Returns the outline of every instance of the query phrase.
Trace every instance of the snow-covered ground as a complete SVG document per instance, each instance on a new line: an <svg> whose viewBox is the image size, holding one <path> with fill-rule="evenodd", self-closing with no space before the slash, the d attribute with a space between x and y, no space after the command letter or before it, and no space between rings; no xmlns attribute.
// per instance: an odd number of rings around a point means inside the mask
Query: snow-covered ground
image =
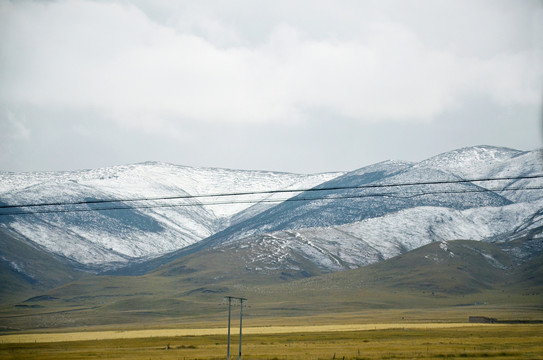
<svg viewBox="0 0 543 360"><path fill-rule="evenodd" d="M274 205L266 202L259 207L254 205L262 200L282 199L298 194L294 192L283 194L262 194L233 197L206 197L191 199L144 201L127 201L120 203L91 205L93 208L128 207L124 210L89 211L89 205L62 206L0 210L0 214L12 211L69 210L81 210L85 211L9 216L0 216L0 227L9 227L47 250L88 266L118 266L135 258L150 258L182 248L201 240L226 227L234 215L243 216L244 210L249 209L254 214ZM12 173L0 172L0 202L7 204L21 204L71 202L90 200L108 200L153 199L176 196L198 196L231 193L310 188L335 177L343 173L303 174L206 168L194 168L161 163L144 163L91 170L64 172ZM201 205L214 202L224 203L217 205Z"/></svg>
<svg viewBox="0 0 543 360"><path fill-rule="evenodd" d="M391 257L434 241L465 239L491 241L507 241L513 234L528 230L542 219L532 216L543 207L543 191L478 191L508 188L543 186L543 178L532 179L357 189L343 187L400 184L419 182L512 177L543 174L541 151L524 152L505 148L478 146L452 151L415 164L401 161L387 161L346 173L303 174L187 167L155 162L72 172L0 173L0 204L22 204L95 200L156 199L166 197L199 196L191 199L126 201L112 204L86 204L69 207L24 208L23 210L64 209L84 211L8 216L0 216L0 226L17 232L44 249L84 265L96 268L118 267L135 259L148 259L180 249L209 237L211 246L242 247L249 250L247 261L257 267L298 266L295 257L307 259L326 271L357 267ZM218 196L223 194L308 189L316 186L344 188L333 192L310 192L268 193L237 196ZM98 210L112 205L127 208L123 210ZM297 200L276 204L267 201L281 201L297 195ZM1 214L14 209L0 209Z"/></svg>
<svg viewBox="0 0 543 360"><path fill-rule="evenodd" d="M543 219L531 220L534 213L543 208L543 200L532 203L522 203L499 207L484 207L460 210L432 207L420 207L404 210L381 217L367 219L359 222L338 226L281 231L233 240L219 246L221 248L240 248L251 249L246 254L246 263L263 270L282 269L299 270L297 263L300 256L315 264L323 271L335 271L363 266L393 257L436 241L441 242L456 240L475 240L492 242L514 237L516 230L526 225L529 230L543 225Z"/></svg>
<svg viewBox="0 0 543 360"><path fill-rule="evenodd" d="M219 194L281 190L304 189L312 187L334 178L345 173L296 174L266 171L236 170L215 168L196 168L155 162L88 170L65 172L48 172L18 173L0 172L0 201L11 203L25 203L59 201L73 201L82 200L81 196L120 199L157 198L180 195L198 196ZM252 201L263 199L284 198L285 195L262 194L235 198L242 203L203 206L219 218L232 216L253 205ZM216 202L217 197L211 196L197 199L201 202ZM232 199L228 197L219 197L224 203ZM296 193L286 194L288 198Z"/></svg>

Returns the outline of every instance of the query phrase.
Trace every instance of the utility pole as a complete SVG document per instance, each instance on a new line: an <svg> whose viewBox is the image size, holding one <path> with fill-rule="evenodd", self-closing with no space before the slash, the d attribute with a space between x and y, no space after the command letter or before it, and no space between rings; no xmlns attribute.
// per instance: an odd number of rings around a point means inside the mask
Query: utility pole
<svg viewBox="0 0 543 360"><path fill-rule="evenodd" d="M228 336L227 359L231 358L230 357L230 333L231 315L231 306L232 298L230 297L228 297Z"/></svg>
<svg viewBox="0 0 543 360"><path fill-rule="evenodd" d="M240 298L240 326L239 345L239 353L238 360L241 360L242 352L241 353L242 345L242 317L243 301L247 299Z"/></svg>
<svg viewBox="0 0 543 360"><path fill-rule="evenodd" d="M235 302L240 301L240 326L239 347L239 351L238 360L241 360L241 356L242 352L241 353L242 343L242 323L243 305L244 301L247 302L246 298L227 296L223 299L223 304L227 299L228 301L228 332L227 359L230 359L230 339L231 315L231 311L232 299Z"/></svg>

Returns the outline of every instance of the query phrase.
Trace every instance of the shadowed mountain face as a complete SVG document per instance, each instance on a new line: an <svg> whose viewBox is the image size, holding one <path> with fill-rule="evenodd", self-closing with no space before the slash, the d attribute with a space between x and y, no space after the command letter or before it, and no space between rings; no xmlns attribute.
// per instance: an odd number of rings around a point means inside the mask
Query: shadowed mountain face
<svg viewBox="0 0 543 360"><path fill-rule="evenodd" d="M80 278L85 274L74 269L66 259L55 256L40 248L35 244L8 230L0 228L0 281L2 284L2 290L0 293L0 302L8 302L16 300L22 300L29 296Z"/></svg>

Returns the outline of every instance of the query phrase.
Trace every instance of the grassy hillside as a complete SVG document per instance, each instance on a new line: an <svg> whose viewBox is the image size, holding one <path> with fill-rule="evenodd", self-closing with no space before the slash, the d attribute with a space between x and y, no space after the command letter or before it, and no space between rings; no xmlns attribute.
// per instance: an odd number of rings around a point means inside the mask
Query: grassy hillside
<svg viewBox="0 0 543 360"><path fill-rule="evenodd" d="M280 270L254 270L255 264L250 267L238 261L244 250L240 249L237 253L211 249L178 260L144 276L100 276L78 280L17 304L0 307L0 320L11 328L27 328L131 324L135 326L152 323L209 322L222 321L225 309L221 302L225 295L244 296L250 299L247 315L254 318L303 317L327 316L331 314L371 312L398 308L398 314L413 312L424 315L424 309L457 308L465 321L468 313L479 312L489 306L511 313L511 319L522 313L528 318L543 318L543 287L537 275L542 271L541 257L537 257L519 267L511 256L496 245L473 241L455 241L444 243L435 243L380 263L354 270L322 275L310 267L304 270L287 272Z"/></svg>
<svg viewBox="0 0 543 360"><path fill-rule="evenodd" d="M257 270L258 264L248 266L240 261L244 248L235 253L213 248L191 255L164 266L145 276L99 276L78 280L46 292L40 296L0 308L0 320L11 329L92 326L114 324L141 326L145 324L165 324L199 322L212 323L223 320L225 308L221 301L225 295L244 296L250 299L247 315L255 319L273 319L279 317L304 317L327 316L332 314L372 312L397 309L398 314L426 314L433 309L435 317L444 316L437 309L455 309L455 318L467 319L467 314L480 313L489 307L508 314L508 318L515 318L522 314L526 318L543 318L543 286L541 282L542 264L541 257L536 257L519 266L513 257L494 244L472 241L453 241L445 243L434 243L391 259L362 268L319 276L318 270L300 259L300 268L305 270L291 271L265 269Z"/></svg>
<svg viewBox="0 0 543 360"><path fill-rule="evenodd" d="M48 253L36 248L19 235L2 228L0 228L0 282L2 285L0 288L0 303L19 301L74 280L81 278L82 273L74 269L66 262Z"/></svg>
<svg viewBox="0 0 543 360"><path fill-rule="evenodd" d="M464 295L498 287L512 276L511 271L514 265L513 258L494 244L471 241L454 241L433 243L383 262L346 272L336 273L323 277L322 281L329 283L334 287L346 289L371 287L394 290L403 290L424 293L439 293L449 295Z"/></svg>

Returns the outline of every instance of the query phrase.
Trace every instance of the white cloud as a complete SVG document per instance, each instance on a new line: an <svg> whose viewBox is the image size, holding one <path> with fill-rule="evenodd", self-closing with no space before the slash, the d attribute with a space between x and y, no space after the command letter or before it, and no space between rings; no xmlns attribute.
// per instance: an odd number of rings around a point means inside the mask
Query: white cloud
<svg viewBox="0 0 543 360"><path fill-rule="evenodd" d="M485 97L501 106L524 104L536 105L540 99L542 68L534 59L538 58L537 49L525 48L483 56L459 51L456 47L435 46L407 23L380 16L358 19L352 15L346 18L356 30L356 36L345 36L345 31L316 31L317 24L295 23L286 17L284 22L268 20L265 34L249 44L241 33L242 25L220 18L217 11L206 13L201 8L183 3L183 10L199 15L194 18L167 16L168 2L160 2L160 9L146 13L128 2L95 2L79 0L51 2L5 2L0 5L0 51L2 55L0 95L3 103L76 109L93 109L126 126L175 134L177 120L234 124L310 122L309 114L317 108L362 122L391 121L429 121L473 96ZM346 15L348 5L332 6L327 2L320 6ZM337 28L342 30L346 25L337 23ZM499 39L491 38L493 48ZM316 9L306 4L313 15Z"/></svg>

